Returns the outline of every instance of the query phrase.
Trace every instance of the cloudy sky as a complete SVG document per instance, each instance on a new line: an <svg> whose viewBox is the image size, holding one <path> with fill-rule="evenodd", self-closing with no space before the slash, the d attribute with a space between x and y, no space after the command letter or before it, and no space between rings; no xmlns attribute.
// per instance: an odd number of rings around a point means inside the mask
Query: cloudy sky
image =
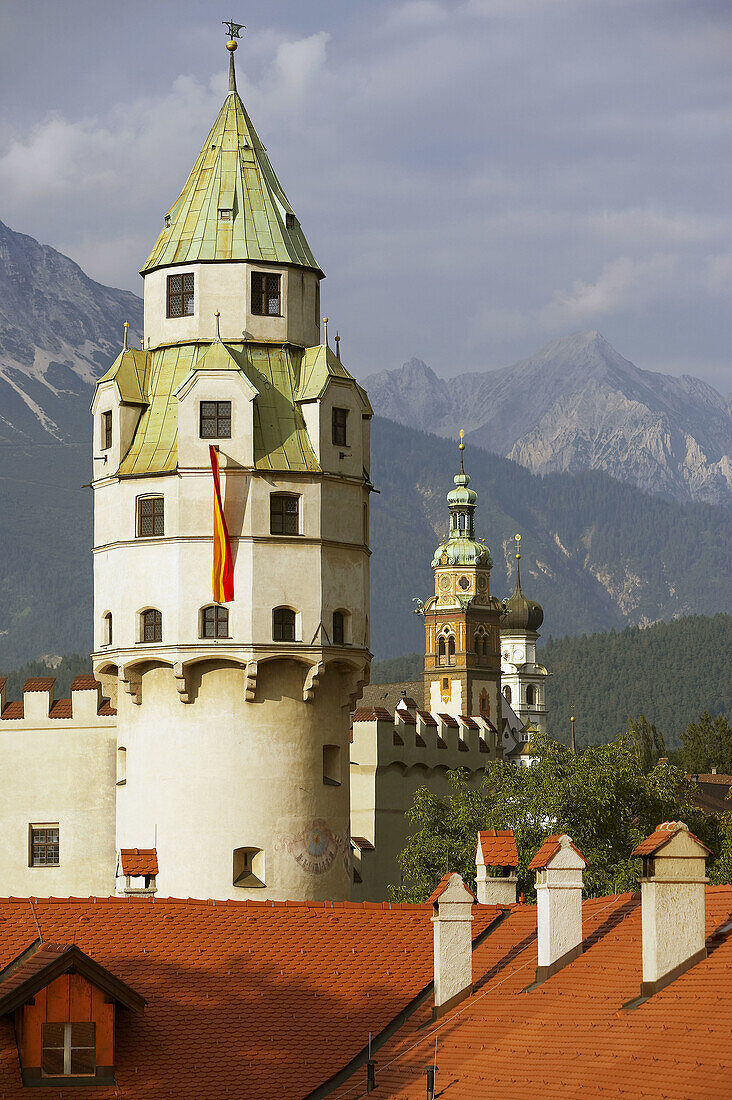
<svg viewBox="0 0 732 1100"><path fill-rule="evenodd" d="M138 269L158 234L163 214L181 189L226 91L227 57L220 20L233 17L249 26L237 55L239 88L327 278L322 303L343 337L343 356L361 377L419 355L441 375L499 367L528 355L548 340L581 329L599 329L619 351L644 368L699 375L726 392L732 389L729 297L732 292L732 3L728 0L250 0L224 5L209 0L3 0L0 4L0 219L73 257L94 279L142 292Z"/></svg>

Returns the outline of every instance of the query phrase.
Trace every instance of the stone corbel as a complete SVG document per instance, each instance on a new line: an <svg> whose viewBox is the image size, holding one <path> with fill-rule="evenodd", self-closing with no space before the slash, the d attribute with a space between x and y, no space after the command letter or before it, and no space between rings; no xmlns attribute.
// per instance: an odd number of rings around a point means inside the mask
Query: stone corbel
<svg viewBox="0 0 732 1100"><path fill-rule="evenodd" d="M135 670L128 669L126 666L120 666L118 674L119 680L125 691L130 697L132 702L136 705L140 705L142 700L142 688L141 675Z"/></svg>
<svg viewBox="0 0 732 1100"><path fill-rule="evenodd" d="M365 665L361 669L353 670L346 679L346 686L342 705L348 705L349 710L354 710L363 693L363 689L370 681L369 666Z"/></svg>
<svg viewBox="0 0 732 1100"><path fill-rule="evenodd" d="M245 698L246 702L251 702L255 700L257 676L258 665L258 661L249 661L246 666L246 675Z"/></svg>
<svg viewBox="0 0 732 1100"><path fill-rule="evenodd" d="M324 662L320 662L310 667L306 676L303 688L303 701L307 703L313 701L318 684L325 667Z"/></svg>
<svg viewBox="0 0 732 1100"><path fill-rule="evenodd" d="M173 671L176 681L177 690L179 694L180 701L183 703L191 703L192 700L188 689L184 665L180 661L173 664Z"/></svg>

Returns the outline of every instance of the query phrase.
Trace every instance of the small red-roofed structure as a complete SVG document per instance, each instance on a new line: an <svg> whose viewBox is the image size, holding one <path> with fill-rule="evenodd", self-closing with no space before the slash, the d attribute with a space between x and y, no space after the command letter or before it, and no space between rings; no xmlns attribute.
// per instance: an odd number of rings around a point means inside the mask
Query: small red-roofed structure
<svg viewBox="0 0 732 1100"><path fill-rule="evenodd" d="M634 858L653 855L671 841L674 836L680 832L685 831L688 837L699 845L709 854L713 854L710 849L699 840L695 835L691 833L683 822L671 822L661 823L653 832L635 848L631 854Z"/></svg>
<svg viewBox="0 0 732 1100"><path fill-rule="evenodd" d="M156 892L156 877L159 873L157 853L156 848L146 849L133 848L135 849L120 849L117 868L117 877L124 877L126 882L124 894L140 894L151 895ZM144 878L144 886L131 886L131 880L136 878Z"/></svg>
<svg viewBox="0 0 732 1100"><path fill-rule="evenodd" d="M492 829L479 832L476 853L476 870L477 896L480 903L508 905L516 902L518 855L513 830L498 830Z"/></svg>

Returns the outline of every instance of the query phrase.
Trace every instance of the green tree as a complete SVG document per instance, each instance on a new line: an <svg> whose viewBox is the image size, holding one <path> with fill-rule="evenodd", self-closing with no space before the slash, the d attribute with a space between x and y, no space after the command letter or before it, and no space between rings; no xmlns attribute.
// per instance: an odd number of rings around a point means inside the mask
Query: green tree
<svg viewBox="0 0 732 1100"><path fill-rule="evenodd" d="M648 722L642 713L638 719L631 719L628 723L627 732L633 742L638 758L641 770L645 775L655 766L661 756L666 756L666 749L663 735L657 730L656 726Z"/></svg>
<svg viewBox="0 0 732 1100"><path fill-rule="evenodd" d="M678 756L682 766L689 774L707 773L715 766L720 773L732 774L732 730L726 717L720 714L714 719L705 711L695 722L690 723L681 736L681 748Z"/></svg>
<svg viewBox="0 0 732 1100"><path fill-rule="evenodd" d="M529 862L547 834L567 832L589 864L583 878L588 895L597 895L636 889L641 865L629 853L664 820L682 819L716 854L720 848L720 820L704 813L691 803L693 787L680 768L660 763L645 774L632 735L625 734L610 744L591 747L577 754L540 733L531 745L538 762L526 769L501 760L488 762L480 789L470 788L465 771L450 773L453 793L441 799L424 786L418 790L407 816L416 828L400 856L404 882L390 891L396 900L424 901L447 868L459 871L474 888L477 831L489 828L513 828L519 852L518 888L528 896L534 897L534 875L527 870Z"/></svg>

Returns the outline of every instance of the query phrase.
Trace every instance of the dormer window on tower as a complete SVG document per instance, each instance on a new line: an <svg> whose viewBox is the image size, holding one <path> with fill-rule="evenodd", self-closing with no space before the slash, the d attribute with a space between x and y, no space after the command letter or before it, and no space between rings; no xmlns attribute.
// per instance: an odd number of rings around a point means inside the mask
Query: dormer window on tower
<svg viewBox="0 0 732 1100"><path fill-rule="evenodd" d="M279 274L259 272L255 271L251 276L251 313L260 316L280 316L282 312L281 307L281 278Z"/></svg>
<svg viewBox="0 0 732 1100"><path fill-rule="evenodd" d="M194 273L168 275L167 282L167 318L173 318L194 315Z"/></svg>
<svg viewBox="0 0 732 1100"><path fill-rule="evenodd" d="M219 208L218 213L218 219L220 223L229 223L233 221L233 208Z"/></svg>

